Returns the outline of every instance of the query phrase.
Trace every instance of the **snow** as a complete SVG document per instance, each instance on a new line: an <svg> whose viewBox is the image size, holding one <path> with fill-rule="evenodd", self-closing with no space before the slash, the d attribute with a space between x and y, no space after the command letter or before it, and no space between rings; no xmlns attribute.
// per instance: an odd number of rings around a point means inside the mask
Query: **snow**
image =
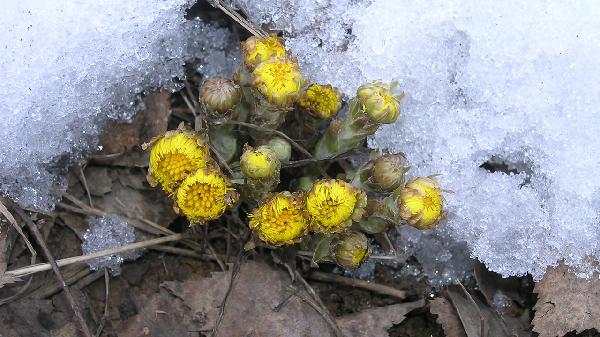
<svg viewBox="0 0 600 337"><path fill-rule="evenodd" d="M0 14L0 50L0 117L2 121L0 132L0 194L13 199L22 205L46 211L50 210L66 186L64 178L65 171L80 159L82 154L96 149L97 137L103 123L110 119L128 121L141 107L140 95L159 89L178 90L184 77L184 61L199 58L199 68L221 73L228 71L235 62L235 50L229 52L234 41L227 30L198 20L185 20L186 9L194 2L190 0L164 0L48 1L26 0L3 2Z"/></svg>
<svg viewBox="0 0 600 337"><path fill-rule="evenodd" d="M469 254L503 276L531 274L538 281L548 267L564 260L584 278L596 270L599 256L600 179L597 172L600 162L600 115L598 109L600 105L600 3L596 1L565 2L549 1L452 1L348 0L293 1L243 0L254 21L283 31L307 78L320 83L331 83L351 95L362 82L373 80L398 81L406 96L402 104L402 114L397 123L383 128L369 141L372 147L407 153L412 176L440 173L443 186L456 192L447 195L449 218L435 231L453 242L466 242ZM487 162L506 164L510 172L491 172L479 166ZM420 243L426 251L429 240ZM431 248L430 254L444 253Z"/></svg>
<svg viewBox="0 0 600 337"><path fill-rule="evenodd" d="M107 215L100 217L92 217L88 218L89 229L83 234L82 251L84 255L89 255L99 251L122 247L135 242L135 232L133 227L124 219L115 215ZM112 275L120 275L120 265L126 260L132 260L137 258L141 255L139 250L133 250L118 254L105 256L89 261L88 264L92 270L97 270L105 268L109 269Z"/></svg>

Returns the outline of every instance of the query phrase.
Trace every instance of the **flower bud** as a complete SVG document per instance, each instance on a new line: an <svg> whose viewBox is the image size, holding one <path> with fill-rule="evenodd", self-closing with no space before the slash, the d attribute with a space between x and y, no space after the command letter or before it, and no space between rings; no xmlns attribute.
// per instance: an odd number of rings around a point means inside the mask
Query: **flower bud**
<svg viewBox="0 0 600 337"><path fill-rule="evenodd" d="M408 181L400 192L398 200L399 213L400 217L410 225L420 230L431 229L437 226L442 219L446 217L446 212L442 210L443 205L445 201L442 194L442 190L437 180L432 176L428 177L421 177Z"/></svg>
<svg viewBox="0 0 600 337"><path fill-rule="evenodd" d="M240 87L228 79L219 77L213 77L204 81L200 89L200 98L209 112L215 112L224 113L231 110L237 106L241 99L241 92Z"/></svg>
<svg viewBox="0 0 600 337"><path fill-rule="evenodd" d="M408 169L406 166L406 157L401 153L397 154L389 154L381 156L373 161L369 179L368 178L368 183L371 188L383 192L390 192L404 184L404 175Z"/></svg>
<svg viewBox="0 0 600 337"><path fill-rule="evenodd" d="M395 84L389 85L382 82L374 82L360 86L357 91L357 98L362 110L367 114L372 121L383 124L390 124L395 122L400 112L400 107L399 103L402 96L394 94L393 91Z"/></svg>
<svg viewBox="0 0 600 337"><path fill-rule="evenodd" d="M270 148L273 151L280 162L284 163L289 161L291 156L291 151L292 151L290 143L285 139L278 137L270 139L266 146Z"/></svg>
<svg viewBox="0 0 600 337"><path fill-rule="evenodd" d="M253 84L257 89L265 98L270 103L280 108L289 108L297 101L301 89L303 85L303 78L296 60L289 58L275 58L275 57L261 63L253 70Z"/></svg>
<svg viewBox="0 0 600 337"><path fill-rule="evenodd" d="M285 46L282 40L276 36L272 35L264 39L253 36L244 41L241 46L245 64L251 69L252 69L262 62L267 60L272 57L284 57L286 54Z"/></svg>
<svg viewBox="0 0 600 337"><path fill-rule="evenodd" d="M277 174L281 167L281 164L275 153L267 146L261 146L256 149L247 149L243 154L240 160L241 169L244 175L249 178L261 180L262 179L268 179L273 177Z"/></svg>
<svg viewBox="0 0 600 337"><path fill-rule="evenodd" d="M342 107L342 101L343 93L336 88L329 85L310 84L307 89L303 91L299 99L298 104L301 108L309 112L313 116L319 119L328 119L336 115Z"/></svg>
<svg viewBox="0 0 600 337"><path fill-rule="evenodd" d="M353 269L359 266L369 254L368 238L362 233L354 231L351 231L341 236L334 249L334 258L337 264L346 269Z"/></svg>

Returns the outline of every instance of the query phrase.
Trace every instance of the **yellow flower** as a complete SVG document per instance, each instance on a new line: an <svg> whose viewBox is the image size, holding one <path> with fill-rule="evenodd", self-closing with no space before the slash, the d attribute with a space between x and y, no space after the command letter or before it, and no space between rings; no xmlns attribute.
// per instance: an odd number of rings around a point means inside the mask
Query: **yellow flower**
<svg viewBox="0 0 600 337"><path fill-rule="evenodd" d="M272 35L264 39L253 36L242 42L242 50L245 63L250 69L252 69L262 62L267 60L272 57L282 57L286 55L286 52L284 44L282 40L276 36Z"/></svg>
<svg viewBox="0 0 600 337"><path fill-rule="evenodd" d="M368 255L369 251L368 240L364 234L359 232L352 231L343 235L336 244L334 250L334 258L337 264L346 269L352 269L358 267L365 259Z"/></svg>
<svg viewBox="0 0 600 337"><path fill-rule="evenodd" d="M241 169L245 176L254 179L265 179L274 177L281 168L281 164L276 155L271 149L265 146L261 146L256 149L250 148L244 151L240 160Z"/></svg>
<svg viewBox="0 0 600 337"><path fill-rule="evenodd" d="M201 138L191 131L185 130L182 125L179 129L167 132L163 135L153 140L148 144L143 145L144 150L147 146L152 145L148 175L149 182L153 186L160 184L166 192L171 193L175 190L178 184L191 173L199 169L206 168L210 160L209 151L209 146Z"/></svg>
<svg viewBox="0 0 600 337"><path fill-rule="evenodd" d="M396 84L389 85L382 82L374 82L360 86L357 91L357 99L363 111L367 113L370 118L377 123L390 124L395 122L400 112L400 101L403 95L397 95L392 92Z"/></svg>
<svg viewBox="0 0 600 337"><path fill-rule="evenodd" d="M362 210L366 202L366 197L364 193L351 185L341 180L335 179L330 180L322 180L315 182L311 189L306 196L306 208L312 219L314 230L319 232L328 233L333 233L340 232L348 228L352 224L352 220L358 221L362 215Z"/></svg>
<svg viewBox="0 0 600 337"><path fill-rule="evenodd" d="M315 117L321 119L328 119L334 116L341 108L343 94L338 89L328 85L311 84L301 95L298 102L299 106L306 110Z"/></svg>
<svg viewBox="0 0 600 337"><path fill-rule="evenodd" d="M288 58L272 58L259 64L253 72L253 84L266 99L271 103L279 107L284 108L291 107L297 101L303 82L299 67L296 60Z"/></svg>
<svg viewBox="0 0 600 337"><path fill-rule="evenodd" d="M398 205L400 210L400 217L410 225L419 229L432 229L447 215L442 209L444 201L445 203L439 183L433 176L429 177L420 177L409 181L401 191L398 201Z"/></svg>
<svg viewBox="0 0 600 337"><path fill-rule="evenodd" d="M202 169L186 178L178 189L176 195L176 210L188 217L192 223L203 223L207 221L219 218L229 206L231 206L237 199L237 194L234 189L229 187L229 180L219 172L214 170Z"/></svg>
<svg viewBox="0 0 600 337"><path fill-rule="evenodd" d="M305 234L309 226L309 222L298 199L289 192L281 192L275 195L261 206L253 211L249 216L249 226L259 237L263 241L276 246L287 244L292 244L301 241L301 237Z"/></svg>

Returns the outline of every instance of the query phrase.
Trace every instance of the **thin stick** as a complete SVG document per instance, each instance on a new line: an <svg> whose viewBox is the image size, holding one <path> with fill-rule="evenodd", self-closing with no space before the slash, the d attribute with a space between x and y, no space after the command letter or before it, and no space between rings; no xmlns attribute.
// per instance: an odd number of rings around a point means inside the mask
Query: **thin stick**
<svg viewBox="0 0 600 337"><path fill-rule="evenodd" d="M81 263L101 257L105 256L118 254L132 250L144 248L168 242L183 240L186 236L182 234L173 234L175 235L166 236L144 241L134 243L120 247L101 251L91 254L67 258L56 261L57 266L60 267L76 263ZM43 263L8 271L5 274L13 276L22 276L52 269L51 265L47 263Z"/></svg>
<svg viewBox="0 0 600 337"><path fill-rule="evenodd" d="M46 243L37 226L20 208L16 207L15 210L20 217L24 220L30 229L39 245L40 245L54 272L56 277L61 285L68 302L73 310L78 321L82 331L86 337L93 337L77 303L74 298L61 273L59 268Z"/></svg>
<svg viewBox="0 0 600 337"><path fill-rule="evenodd" d="M312 297L315 301L322 309L323 312L322 315L326 316L328 320L332 322L331 325L336 335L343 336L343 335L333 317L322 301L320 297L316 292L298 271L295 272L296 279L300 280L300 281L304 287Z"/></svg>
<svg viewBox="0 0 600 337"><path fill-rule="evenodd" d="M264 39L269 36L259 28L255 27L252 23L242 17L234 10L227 4L220 0L209 0L209 2L212 6L220 9L229 16L235 21L245 28L251 33L256 36Z"/></svg>
<svg viewBox="0 0 600 337"><path fill-rule="evenodd" d="M312 158L312 154L299 144L284 133L278 130L268 128L249 123L237 121L229 120L231 121L227 121L215 123L215 125L221 125L226 124L243 126L265 132L269 132L274 133L285 139L290 142L290 144L309 158Z"/></svg>
<svg viewBox="0 0 600 337"><path fill-rule="evenodd" d="M333 331L336 337L344 337L343 333L342 333L337 324L332 318L330 314L323 309L316 303L311 299L299 292L294 292L294 295L313 308L316 312L320 314L330 327Z"/></svg>
<svg viewBox="0 0 600 337"><path fill-rule="evenodd" d="M401 300L405 299L406 295L405 291L399 290L392 287L380 284L357 279L354 279L333 274L320 272L314 272L307 276L309 279L323 282L336 283L348 286L360 288L366 290L383 295L394 297Z"/></svg>
<svg viewBox="0 0 600 337"><path fill-rule="evenodd" d="M80 166L79 168L80 178L85 191L88 199L89 205L90 207L94 207L87 181L86 177L84 173L84 168Z"/></svg>
<svg viewBox="0 0 600 337"><path fill-rule="evenodd" d="M101 319L101 321L96 332L95 337L99 337L105 325L107 320L110 318L109 309L109 298L110 288L109 286L110 282L110 278L108 272L106 268L104 268L105 288L105 302L104 313Z"/></svg>

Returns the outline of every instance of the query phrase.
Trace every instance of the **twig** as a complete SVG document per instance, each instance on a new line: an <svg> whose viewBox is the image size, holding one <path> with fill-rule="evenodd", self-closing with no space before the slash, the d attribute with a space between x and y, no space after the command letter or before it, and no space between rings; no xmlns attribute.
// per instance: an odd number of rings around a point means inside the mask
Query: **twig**
<svg viewBox="0 0 600 337"><path fill-rule="evenodd" d="M336 335L344 337L333 317L322 301L320 297L316 292L298 271L295 271L295 276L302 284L315 301L322 309L324 313L328 320L332 322L332 327Z"/></svg>
<svg viewBox="0 0 600 337"><path fill-rule="evenodd" d="M295 292L294 295L306 303L313 308L316 312L320 314L334 332L335 336L340 337L344 337L343 333L342 333L337 324L332 318L328 311L327 311L322 308L312 300L300 292Z"/></svg>
<svg viewBox="0 0 600 337"><path fill-rule="evenodd" d="M87 181L86 177L84 173L84 168L81 166L79 166L79 172L81 181L87 196L89 204L90 207L94 207Z"/></svg>
<svg viewBox="0 0 600 337"><path fill-rule="evenodd" d="M62 259L56 261L57 266L60 267L76 263L81 263L101 257L105 256L118 254L132 250L144 248L168 242L183 240L186 236L182 234L173 234L175 235L166 236L144 241L134 243L120 247L101 251L92 254L73 257ZM22 276L52 269L50 264L46 263L43 263L8 271L5 274L13 276Z"/></svg>
<svg viewBox="0 0 600 337"><path fill-rule="evenodd" d="M358 151L352 150L335 156L332 156L319 159L315 158L311 158L294 161L287 162L282 164L282 168L287 168L298 167L318 163L328 162L340 160L347 159L355 155Z"/></svg>
<svg viewBox="0 0 600 337"><path fill-rule="evenodd" d="M150 249L171 254L174 254L197 259L205 261L216 261L216 256L212 254L201 254L197 253L192 250L184 249L175 247L159 245L150 247Z"/></svg>
<svg viewBox="0 0 600 337"><path fill-rule="evenodd" d="M59 268L46 243L42 235L37 226L19 207L15 207L14 209L21 218L25 221L36 240L41 247L53 270L63 289L65 295L78 321L82 331L86 337L93 337L77 303L74 298L61 273Z"/></svg>
<svg viewBox="0 0 600 337"><path fill-rule="evenodd" d="M309 279L323 282L336 283L348 286L360 288L366 290L383 295L394 297L401 300L405 299L406 295L405 291L399 290L392 287L380 284L357 279L350 278L338 275L328 273L318 272L314 272L308 275Z"/></svg>
<svg viewBox="0 0 600 337"><path fill-rule="evenodd" d="M226 14L245 28L251 33L256 36L264 39L268 37L266 33L259 28L254 26L252 23L242 17L232 8L221 0L208 0L212 6L220 9Z"/></svg>
<svg viewBox="0 0 600 337"><path fill-rule="evenodd" d="M106 323L110 316L109 311L109 296L110 288L109 286L110 282L110 278L108 272L106 268L104 268L105 288L105 302L104 313L102 317L96 333L94 336L99 337Z"/></svg>
<svg viewBox="0 0 600 337"><path fill-rule="evenodd" d="M311 153L309 152L303 147L284 133L278 130L268 128L253 124L244 122L230 120L230 121L217 122L215 125L238 125L247 127L255 129L259 131L274 133L285 139L290 142L290 144L309 158L313 157Z"/></svg>
<svg viewBox="0 0 600 337"><path fill-rule="evenodd" d="M242 263L245 255L244 245L242 245L239 250L236 260L231 270L231 274L229 284L227 290L223 299L221 303L219 313L214 327L209 337L215 337L217 333L219 327L223 319L225 312L227 302L232 292L235 281L240 272ZM251 232L248 230L243 242L247 242L250 238Z"/></svg>
<svg viewBox="0 0 600 337"><path fill-rule="evenodd" d="M211 147L210 149L217 158L217 159L219 162L220 166L226 167L225 168L232 177L234 174L233 170L232 170L223 157L220 152L218 152L215 148Z"/></svg>

